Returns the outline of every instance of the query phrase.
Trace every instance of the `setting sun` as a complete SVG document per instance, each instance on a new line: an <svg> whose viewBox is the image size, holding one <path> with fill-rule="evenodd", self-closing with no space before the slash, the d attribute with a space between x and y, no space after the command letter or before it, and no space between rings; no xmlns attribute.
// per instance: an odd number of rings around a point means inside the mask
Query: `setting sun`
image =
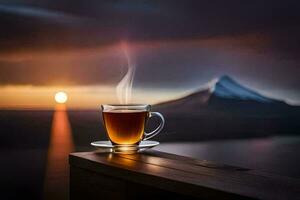
<svg viewBox="0 0 300 200"><path fill-rule="evenodd" d="M57 92L55 95L55 101L58 103L66 103L66 102L68 99L68 97L66 93L64 92Z"/></svg>

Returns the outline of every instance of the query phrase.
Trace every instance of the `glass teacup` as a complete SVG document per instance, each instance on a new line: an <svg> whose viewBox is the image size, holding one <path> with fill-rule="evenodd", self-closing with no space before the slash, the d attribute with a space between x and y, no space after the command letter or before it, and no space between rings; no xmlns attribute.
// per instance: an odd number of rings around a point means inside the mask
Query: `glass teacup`
<svg viewBox="0 0 300 200"><path fill-rule="evenodd" d="M102 111L103 119L107 134L109 139L114 147L114 151L117 152L136 151L138 148L138 146L142 140L147 140L151 138L160 133L163 128L165 122L164 118L160 113L156 112L151 112L151 106L146 104L130 104L126 105L110 104L102 105ZM161 121L158 127L153 131L149 133L145 133L145 126L146 122L149 118L154 116L160 117Z"/></svg>

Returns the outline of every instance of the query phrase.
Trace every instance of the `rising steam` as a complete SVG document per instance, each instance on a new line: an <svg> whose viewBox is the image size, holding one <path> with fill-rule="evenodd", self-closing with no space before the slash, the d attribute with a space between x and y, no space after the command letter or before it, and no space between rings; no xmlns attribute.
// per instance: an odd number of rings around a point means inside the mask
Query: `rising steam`
<svg viewBox="0 0 300 200"><path fill-rule="evenodd" d="M125 56L127 60L127 71L125 75L122 79L118 84L116 88L117 97L120 104L127 104L131 102L132 88L135 71L136 67L134 63L133 64L129 54L129 50L126 44L124 44L122 49L123 49Z"/></svg>

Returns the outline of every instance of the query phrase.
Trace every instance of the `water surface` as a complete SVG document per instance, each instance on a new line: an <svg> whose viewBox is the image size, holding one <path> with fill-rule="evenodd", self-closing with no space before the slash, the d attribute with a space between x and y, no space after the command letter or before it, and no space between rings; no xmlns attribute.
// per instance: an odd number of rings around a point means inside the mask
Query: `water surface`
<svg viewBox="0 0 300 200"><path fill-rule="evenodd" d="M292 136L288 137L275 137L261 138L247 139L227 140L196 142L184 142L164 143L154 148L157 150L176 154L195 158L208 160L231 165L253 169L257 169L278 174L300 178L300 158L299 154L300 148L300 137Z"/></svg>

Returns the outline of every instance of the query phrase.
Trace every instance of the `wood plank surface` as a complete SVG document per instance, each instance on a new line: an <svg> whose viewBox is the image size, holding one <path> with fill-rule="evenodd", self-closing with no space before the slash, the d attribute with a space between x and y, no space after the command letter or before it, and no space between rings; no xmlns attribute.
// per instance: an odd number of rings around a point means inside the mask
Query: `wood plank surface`
<svg viewBox="0 0 300 200"><path fill-rule="evenodd" d="M91 171L102 176L106 176L140 185L146 186L160 190L205 199L248 199L297 199L300 192L300 180L254 170L231 166L216 163L204 160L199 160L152 150L148 150L141 153L135 154L115 154L104 152L94 152L72 153L70 157L71 170L74 168Z"/></svg>

